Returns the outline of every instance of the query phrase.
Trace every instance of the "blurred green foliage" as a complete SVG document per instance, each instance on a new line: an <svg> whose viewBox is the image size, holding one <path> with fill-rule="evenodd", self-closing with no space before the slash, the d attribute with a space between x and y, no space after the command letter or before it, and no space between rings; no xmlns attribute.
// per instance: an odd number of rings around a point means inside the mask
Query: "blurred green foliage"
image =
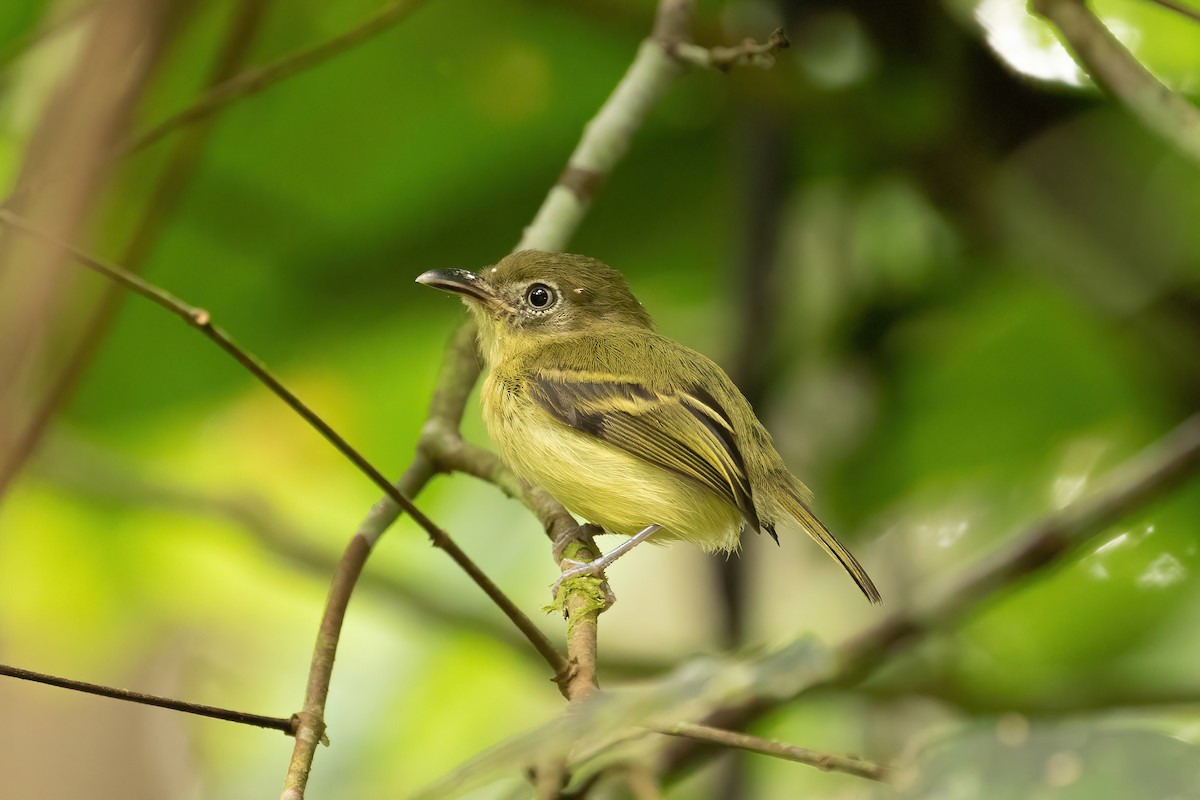
<svg viewBox="0 0 1200 800"><path fill-rule="evenodd" d="M882 5L854 1L790 4L701 2L697 36L706 44L764 34L782 19L796 42L772 71L689 75L657 111L603 191L572 247L621 267L663 331L740 370L747 220L770 214L779 228L768 270L770 328L749 350L769 371L752 394L786 458L816 490L819 510L863 557L893 610L903 608L1002 546L1021 526L1089 492L1098 477L1182 419L1200 399L1200 173L1090 89L1077 86L1052 35L1014 0ZM509 250L651 25L652 3L433 0L394 30L224 110L144 270L150 279L207 310L389 475L400 474L413 452L445 340L461 319L460 305L411 282L427 267L485 265ZM215 348L152 305L131 297L35 461L0 507L0 662L284 717L298 706L332 563L377 493L318 437ZM919 766L919 774L894 791L784 763L750 760L753 797L1195 797L1200 488L1195 480L893 663L865 687L776 710L757 730L798 744ZM368 586L351 606L329 705L331 747L318 753L311 798L405 797L489 746L546 722L563 707L542 665L521 647ZM280 784L291 743L273 734L4 681L0 768L10 797L263 797ZM680 546L639 552L610 571L619 602L602 620L601 659L649 671L719 647L714 560ZM747 644L787 642L810 630L834 643L885 613L861 605L852 585L797 535L781 546L748 536L742 557L751 573ZM0 8L0 180L15 181L38 114L78 50L89 16L65 3L7 0ZM531 615L543 605L555 569L535 520L489 486L440 478L419 500ZM228 0L191 6L135 114L139 131L195 99L239 3ZM400 521L367 568L499 631L505 622L413 525ZM1196 91L1200 27L1147 2L1100 3L1105 18L1172 87ZM378 10L378 1L274 3L250 57L258 65L339 34ZM122 163L90 225L89 248L114 257L125 245L172 146L169 140ZM250 505L329 561L320 569L298 565L222 505L230 500ZM712 797L713 767L670 788L671 798ZM751 165L765 127L782 140L765 176ZM473 406L463 427L473 441L487 441ZM79 288L81 305L102 287L89 275ZM543 619L555 641L562 622Z"/></svg>

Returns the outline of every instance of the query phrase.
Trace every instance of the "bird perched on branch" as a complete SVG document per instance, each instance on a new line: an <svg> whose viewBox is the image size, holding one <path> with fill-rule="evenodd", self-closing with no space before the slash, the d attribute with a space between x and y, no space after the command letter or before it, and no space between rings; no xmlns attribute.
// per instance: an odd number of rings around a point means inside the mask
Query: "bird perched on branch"
<svg viewBox="0 0 1200 800"><path fill-rule="evenodd" d="M481 393L485 421L504 461L523 479L543 487L574 513L612 533L634 537L599 560L563 574L597 573L617 555L643 539L689 541L708 551L735 551L745 527L777 537L776 527L791 519L842 565L871 603L881 598L867 572L810 510L811 493L787 468L749 404L723 370L706 357L653 331L651 319L618 271L597 260L581 255L522 250L477 273L459 269L428 270L417 282L461 295L477 321L481 348L490 369Z"/></svg>

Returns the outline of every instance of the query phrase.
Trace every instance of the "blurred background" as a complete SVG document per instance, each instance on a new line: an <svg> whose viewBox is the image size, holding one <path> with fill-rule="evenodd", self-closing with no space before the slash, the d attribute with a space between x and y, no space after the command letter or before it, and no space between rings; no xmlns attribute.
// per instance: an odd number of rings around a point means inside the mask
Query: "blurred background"
<svg viewBox="0 0 1200 800"><path fill-rule="evenodd" d="M870 569L888 605L871 609L841 571L795 530L774 543L752 535L728 562L684 546L641 548L608 571L618 602L600 621L604 686L726 650L780 645L810 634L833 644L946 585L1039 518L1089 493L1097 478L1189 415L1200 394L1200 171L1095 91L1052 34L1016 0L700 2L694 29L701 44L733 43L785 24L794 43L773 69L688 74L655 111L570 246L621 268L663 332L717 359L750 397L791 467L816 491L818 511ZM340 36L388 8L377 1L6 0L0 6L0 180L20 211L206 309L387 474L398 477L412 457L445 341L464 317L459 302L412 283L426 268L491 264L511 248L653 22L648 0L425 2L372 38L117 159L137 136L194 104L210 84ZM7 230L0 231L0 445L7 464L0 501L0 663L280 717L298 708L333 563L379 492L217 348L167 314ZM668 798L1179 798L1196 796L1200 708L1200 485L1195 479L886 665L863 685L806 698L771 712L753 731L800 745L920 767L896 789L759 757L724 757L666 789ZM542 663L418 527L404 519L383 538L349 612L327 711L332 746L317 753L310 798L405 797L485 748L554 717L564 706ZM253 798L279 791L292 742L278 734L3 679L0 763L4 797ZM418 501L558 643L563 621L540 613L557 570L536 520L490 486L459 477L438 479ZM1103 0L1096 10L1155 74L1182 93L1200 89L1200 25L1146 0ZM471 796L502 797L522 785L515 774ZM475 404L463 426L469 440L487 443Z"/></svg>

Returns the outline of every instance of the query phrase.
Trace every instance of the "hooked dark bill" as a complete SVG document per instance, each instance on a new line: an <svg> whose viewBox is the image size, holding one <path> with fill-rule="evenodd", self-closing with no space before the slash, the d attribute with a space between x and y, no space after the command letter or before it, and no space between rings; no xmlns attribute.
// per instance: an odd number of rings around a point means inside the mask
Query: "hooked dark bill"
<svg viewBox="0 0 1200 800"><path fill-rule="evenodd" d="M492 293L477 273L468 270L453 268L428 270L417 277L415 282L446 291L473 297L482 300L492 298Z"/></svg>

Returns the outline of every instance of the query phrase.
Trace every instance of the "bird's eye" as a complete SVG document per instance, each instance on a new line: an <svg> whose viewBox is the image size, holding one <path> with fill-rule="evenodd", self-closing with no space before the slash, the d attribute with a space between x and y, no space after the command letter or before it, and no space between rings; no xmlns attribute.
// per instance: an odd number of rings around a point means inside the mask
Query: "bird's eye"
<svg viewBox="0 0 1200 800"><path fill-rule="evenodd" d="M530 306L536 309L544 309L550 306L554 301L555 297L554 290L543 284L534 284L527 289L526 299Z"/></svg>

